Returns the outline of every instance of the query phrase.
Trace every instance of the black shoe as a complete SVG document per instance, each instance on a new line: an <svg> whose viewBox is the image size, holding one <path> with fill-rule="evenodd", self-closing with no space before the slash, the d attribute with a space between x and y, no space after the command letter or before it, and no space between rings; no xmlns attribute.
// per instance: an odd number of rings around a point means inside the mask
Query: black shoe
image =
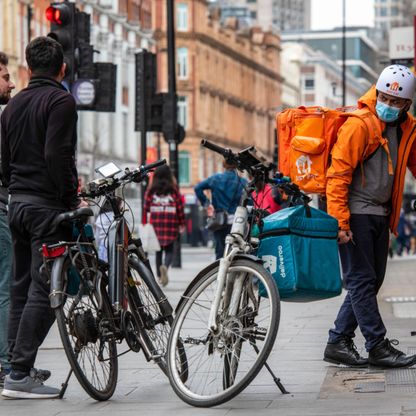
<svg viewBox="0 0 416 416"><path fill-rule="evenodd" d="M409 367L416 364L416 355L407 356L402 352L393 347L393 345L398 345L399 342L396 340L391 340L385 339L378 343L375 347L370 350L369 355L369 364L379 367L392 368L396 368Z"/></svg>
<svg viewBox="0 0 416 416"><path fill-rule="evenodd" d="M324 361L334 364L340 365L345 365L351 367L363 368L368 366L368 360L360 356L352 339L348 338L345 338L340 341L336 343L328 343L325 350L324 355Z"/></svg>

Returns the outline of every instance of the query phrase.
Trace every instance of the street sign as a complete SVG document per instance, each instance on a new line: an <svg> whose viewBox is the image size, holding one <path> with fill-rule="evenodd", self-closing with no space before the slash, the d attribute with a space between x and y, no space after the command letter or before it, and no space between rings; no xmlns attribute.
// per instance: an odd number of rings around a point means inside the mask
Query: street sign
<svg viewBox="0 0 416 416"><path fill-rule="evenodd" d="M390 60L401 60L414 59L414 29L412 25L407 27L403 27L393 28L390 31L389 50Z"/></svg>
<svg viewBox="0 0 416 416"><path fill-rule="evenodd" d="M73 85L72 89L72 93L76 101L79 106L91 106L94 104L96 96L96 86L94 80L90 79L78 79Z"/></svg>

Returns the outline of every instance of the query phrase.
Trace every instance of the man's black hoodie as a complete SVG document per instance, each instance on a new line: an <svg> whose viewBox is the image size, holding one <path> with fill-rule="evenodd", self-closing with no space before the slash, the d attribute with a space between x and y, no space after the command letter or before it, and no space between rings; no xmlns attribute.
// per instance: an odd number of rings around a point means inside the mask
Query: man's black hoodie
<svg viewBox="0 0 416 416"><path fill-rule="evenodd" d="M31 79L28 86L10 100L1 117L1 156L3 176L10 193L18 201L23 198L23 202L31 198L47 206L74 209L78 204L77 192L78 181L75 158L77 135L76 130L77 116L75 99L65 89L61 84L49 78L37 77Z"/></svg>

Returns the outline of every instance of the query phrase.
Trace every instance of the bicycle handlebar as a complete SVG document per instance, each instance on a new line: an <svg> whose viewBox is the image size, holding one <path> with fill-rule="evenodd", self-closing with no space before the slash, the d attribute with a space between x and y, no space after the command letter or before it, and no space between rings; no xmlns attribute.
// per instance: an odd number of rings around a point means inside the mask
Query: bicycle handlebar
<svg viewBox="0 0 416 416"><path fill-rule="evenodd" d="M215 144L205 139L202 139L201 141L201 145L206 148L218 153L224 156L224 157L228 156L233 153L232 152L231 149L222 147Z"/></svg>
<svg viewBox="0 0 416 416"><path fill-rule="evenodd" d="M138 169L131 171L127 168L125 169L125 173L122 177L118 178L110 178L100 179L90 182L86 185L86 189L82 190L79 197L88 197L93 198L105 195L113 191L124 184L128 183L133 182L139 183L143 181L149 172L156 168L166 164L166 159L162 159L152 163L145 165L140 166Z"/></svg>
<svg viewBox="0 0 416 416"><path fill-rule="evenodd" d="M155 162L145 165L141 166L140 169L144 171L149 171L157 168L166 164L167 163L166 159L162 159Z"/></svg>

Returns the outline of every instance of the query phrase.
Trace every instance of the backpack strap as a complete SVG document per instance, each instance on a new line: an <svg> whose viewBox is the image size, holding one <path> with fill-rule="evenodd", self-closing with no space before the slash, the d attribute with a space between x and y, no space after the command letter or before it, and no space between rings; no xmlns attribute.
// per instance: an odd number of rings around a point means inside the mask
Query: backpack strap
<svg viewBox="0 0 416 416"><path fill-rule="evenodd" d="M365 123L367 130L368 134L367 141L367 146L365 152L364 159L371 155L368 153L371 142L376 142L380 144L386 152L388 157L388 169L389 175L394 175L394 170L390 152L388 145L388 141L382 135L382 130L377 118L370 110L366 109L360 109L353 112L346 114L349 116L354 116L359 118Z"/></svg>

